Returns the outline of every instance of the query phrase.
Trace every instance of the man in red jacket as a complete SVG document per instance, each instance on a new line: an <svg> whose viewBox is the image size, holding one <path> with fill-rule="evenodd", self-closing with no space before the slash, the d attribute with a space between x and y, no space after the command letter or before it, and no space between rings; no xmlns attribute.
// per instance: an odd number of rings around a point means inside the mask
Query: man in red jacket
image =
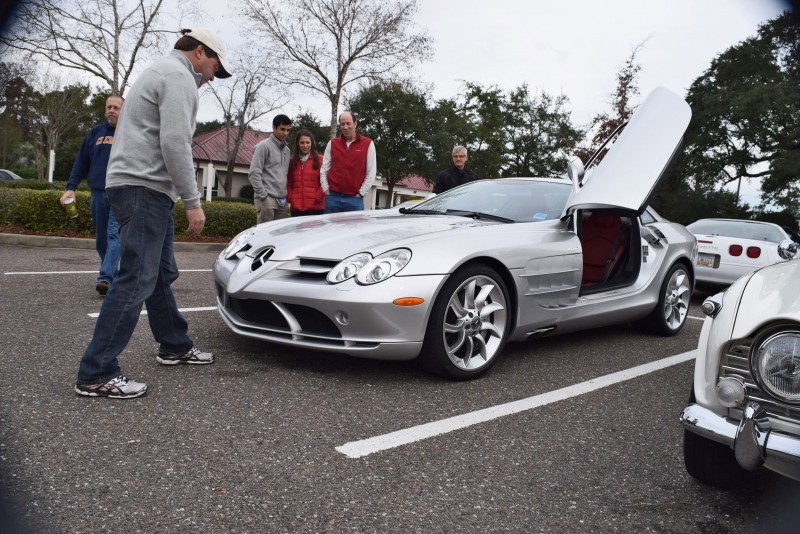
<svg viewBox="0 0 800 534"><path fill-rule="evenodd" d="M326 147L320 174L320 182L325 198L325 213L331 213L364 210L363 198L370 190L376 175L376 152L372 140L359 134L356 129L357 121L351 112L343 112L339 117L339 127L341 135L331 140Z"/></svg>

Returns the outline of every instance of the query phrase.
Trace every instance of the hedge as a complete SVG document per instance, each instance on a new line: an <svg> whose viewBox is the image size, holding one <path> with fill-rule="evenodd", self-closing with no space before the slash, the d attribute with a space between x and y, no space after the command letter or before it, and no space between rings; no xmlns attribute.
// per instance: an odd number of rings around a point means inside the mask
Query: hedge
<svg viewBox="0 0 800 534"><path fill-rule="evenodd" d="M0 225L17 225L35 231L54 233L68 229L86 235L94 235L90 207L90 192L76 191L76 198L79 216L74 220L69 218L59 202L63 190L40 190L5 188L0 188ZM253 205L233 202L203 203L206 222L202 235L212 237L233 237L242 231L256 224L256 213ZM178 201L173 211L176 235L184 235L188 223L182 201Z"/></svg>
<svg viewBox="0 0 800 534"><path fill-rule="evenodd" d="M57 181L51 182L34 179L25 179L21 180L0 180L0 189L6 188L13 189L53 190L64 191L67 183L66 181ZM82 182L77 189L80 191L90 191L90 189L86 183L87 182Z"/></svg>

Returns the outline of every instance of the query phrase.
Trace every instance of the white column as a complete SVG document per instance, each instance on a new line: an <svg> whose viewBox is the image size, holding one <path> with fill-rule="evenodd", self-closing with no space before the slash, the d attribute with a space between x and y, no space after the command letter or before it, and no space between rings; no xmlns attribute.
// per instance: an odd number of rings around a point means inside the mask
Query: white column
<svg viewBox="0 0 800 534"><path fill-rule="evenodd" d="M53 178L55 162L55 152L54 150L50 150L49 158L48 177L48 181L52 183L53 182Z"/></svg>
<svg viewBox="0 0 800 534"><path fill-rule="evenodd" d="M209 161L203 175L204 179L205 195L205 199L208 203L212 201L212 190L215 184L215 169L213 163Z"/></svg>

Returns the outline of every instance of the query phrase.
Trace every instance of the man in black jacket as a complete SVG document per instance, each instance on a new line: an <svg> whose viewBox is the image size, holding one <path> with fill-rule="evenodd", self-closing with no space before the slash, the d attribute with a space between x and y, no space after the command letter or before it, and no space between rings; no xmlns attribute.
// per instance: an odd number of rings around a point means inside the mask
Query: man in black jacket
<svg viewBox="0 0 800 534"><path fill-rule="evenodd" d="M454 147L452 152L453 166L439 173L436 178L432 192L438 194L468 182L474 181L479 179L475 172L465 167L468 158L467 149L463 146L459 145Z"/></svg>

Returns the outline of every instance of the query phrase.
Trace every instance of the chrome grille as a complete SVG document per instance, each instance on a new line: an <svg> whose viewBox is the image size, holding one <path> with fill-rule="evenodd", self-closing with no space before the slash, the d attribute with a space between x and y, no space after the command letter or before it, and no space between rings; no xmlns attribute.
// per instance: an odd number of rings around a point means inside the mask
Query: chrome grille
<svg viewBox="0 0 800 534"><path fill-rule="evenodd" d="M311 279L325 280L330 270L339 263L339 260L329 260L314 258L301 257L296 260L285 262L277 269L285 274L290 274L294 276Z"/></svg>
<svg viewBox="0 0 800 534"><path fill-rule="evenodd" d="M751 374L749 356L753 338L732 341L720 363L720 377L737 377L744 381L748 399L758 402L767 412L770 417L800 424L800 406L791 406L776 400L765 392L758 384Z"/></svg>

